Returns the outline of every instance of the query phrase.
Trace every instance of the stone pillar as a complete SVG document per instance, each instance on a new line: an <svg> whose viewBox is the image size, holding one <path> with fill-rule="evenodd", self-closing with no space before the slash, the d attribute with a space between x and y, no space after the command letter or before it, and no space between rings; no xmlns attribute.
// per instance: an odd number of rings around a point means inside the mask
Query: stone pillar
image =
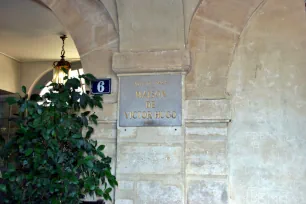
<svg viewBox="0 0 306 204"><path fill-rule="evenodd" d="M178 126L162 126L154 127L150 126L128 127L121 127L117 122L117 162L116 175L119 182L119 186L115 194L115 203L118 204L171 204L183 204L185 197L185 161L184 163L185 135L184 112L182 111L181 119L182 125ZM190 56L188 51L159 51L157 52L131 52L115 53L113 57L113 71L117 74L119 79L118 110L126 101L120 99L120 92L124 89L126 90L134 87L122 87L122 81L123 77L128 80L128 75L134 78L139 75L139 79L145 79L147 75L154 76L178 75L181 79L181 88L172 91L182 93L181 101L176 102L181 103L184 108L184 83L185 73L190 69ZM127 117L118 111L118 122L121 117Z"/></svg>
<svg viewBox="0 0 306 204"><path fill-rule="evenodd" d="M191 204L202 204L207 203L220 204L224 204L228 203L228 181L227 137L227 127L230 120L230 109L229 100L186 100L185 103L185 171L185 181L186 203Z"/></svg>

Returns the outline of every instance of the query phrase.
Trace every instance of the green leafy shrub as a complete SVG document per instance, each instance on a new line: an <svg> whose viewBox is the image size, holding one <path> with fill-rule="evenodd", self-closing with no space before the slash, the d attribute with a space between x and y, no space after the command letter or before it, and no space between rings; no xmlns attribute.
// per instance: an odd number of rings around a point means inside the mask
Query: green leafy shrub
<svg viewBox="0 0 306 204"><path fill-rule="evenodd" d="M6 203L80 203L85 194L91 195L95 194L102 197L106 200L111 200L110 194L113 188L118 185L115 177L111 173L111 159L103 154L104 145L97 145L97 141L90 139L94 129L91 125L97 123L98 116L91 110L96 107L102 108L102 97L95 95L89 95L80 91L81 83L79 79L75 78L70 79L66 76L66 84L51 83L48 87L50 91L42 96L35 94L28 99L26 92L26 88L22 86L22 90L25 95L19 98L8 98L7 102L11 105L16 103L19 107L19 114L16 120L18 128L16 135L1 150L0 155L7 163L8 169L2 173L2 184L0 184L0 190L4 195ZM95 78L92 74L85 74L80 76L89 85ZM11 158L14 158L14 162L11 162Z"/></svg>

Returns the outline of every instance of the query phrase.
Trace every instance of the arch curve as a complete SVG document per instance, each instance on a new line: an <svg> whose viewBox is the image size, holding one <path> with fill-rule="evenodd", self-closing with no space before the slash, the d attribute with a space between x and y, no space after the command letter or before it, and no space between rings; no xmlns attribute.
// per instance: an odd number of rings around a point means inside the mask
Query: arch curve
<svg viewBox="0 0 306 204"><path fill-rule="evenodd" d="M34 81L30 87L28 91L28 95L31 96L34 92L35 87L41 79L45 77L49 72L52 72L53 68L49 68L51 69L48 69L41 73Z"/></svg>
<svg viewBox="0 0 306 204"><path fill-rule="evenodd" d="M259 7L264 0L252 0L248 1L224 0L220 1L209 0L201 2L196 11L191 22L188 40L188 46L191 51L193 66L186 78L186 87L187 99L213 99L226 98L227 96L226 89L228 72L236 45L239 41L240 36L249 19L257 8Z"/></svg>
<svg viewBox="0 0 306 204"><path fill-rule="evenodd" d="M114 23L111 18L107 10L102 2L98 0L87 1L77 0L37 0L47 6L55 15L68 31L72 37L75 43L81 57L95 50L102 48L108 50L118 50L118 35L115 28Z"/></svg>
<svg viewBox="0 0 306 204"><path fill-rule="evenodd" d="M92 0L88 1L78 0L35 0L47 6L52 11L69 33L74 41L80 56L84 72L89 72L93 74L97 77L110 76L113 78L113 87L116 87L117 79L112 71L111 64L113 51L119 51L119 38L113 21L108 11L101 0ZM116 89L114 89L114 93L110 98L111 101L116 101L117 95Z"/></svg>

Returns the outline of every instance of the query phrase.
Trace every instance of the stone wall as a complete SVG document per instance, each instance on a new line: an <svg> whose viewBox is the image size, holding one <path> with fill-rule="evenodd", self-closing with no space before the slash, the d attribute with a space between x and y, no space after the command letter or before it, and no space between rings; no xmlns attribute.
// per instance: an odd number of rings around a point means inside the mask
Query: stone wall
<svg viewBox="0 0 306 204"><path fill-rule="evenodd" d="M303 80L305 63L305 9L303 0L250 0L246 1L228 0L128 0L89 0L42 0L55 13L70 32L80 53L83 66L86 72L91 72L100 77L112 77L113 93L104 97L105 101L103 112L99 111L100 121L94 136L102 143L106 143L108 154L113 157L113 167L119 181L119 186L114 196L116 204L141 204L170 203L201 204L205 203L222 204L305 204L305 134L302 128L305 121L305 84ZM179 127L119 127L118 123L120 103L120 89L119 84L121 76L150 75L160 75L176 73L182 75L182 88L183 125Z"/></svg>
<svg viewBox="0 0 306 204"><path fill-rule="evenodd" d="M120 127L118 123L117 152L117 164L116 173L119 180L119 186L116 192L116 203L128 204L153 203L159 203L163 204L172 203L184 203L185 195L185 166L184 161L185 153L185 137L184 126L180 127ZM188 52L166 51L161 52L142 52L138 53L130 52L126 52L116 53L113 58L113 69L118 75L120 81L120 76L136 76L142 73L149 75L158 75L171 72L182 75L182 85L184 85L184 75L190 67L190 57ZM119 107L126 101L119 101ZM184 104L184 96L181 102ZM179 89L174 91L184 91Z"/></svg>
<svg viewBox="0 0 306 204"><path fill-rule="evenodd" d="M228 203L228 167L227 142L228 138L227 133L227 126L230 119L230 106L228 100L187 100L185 103L185 156L185 197L188 204L214 203L219 204Z"/></svg>
<svg viewBox="0 0 306 204"><path fill-rule="evenodd" d="M305 175L306 169L305 161L306 157L306 134L304 130L306 109L305 103L306 97L305 77L306 71L305 45L306 41L305 35L306 31L304 1L268 0L253 16L241 36L230 71L228 83L228 90L232 97L232 109L233 119L229 129L230 197L231 203L240 204L249 204L266 203L285 204L306 203L306 179Z"/></svg>

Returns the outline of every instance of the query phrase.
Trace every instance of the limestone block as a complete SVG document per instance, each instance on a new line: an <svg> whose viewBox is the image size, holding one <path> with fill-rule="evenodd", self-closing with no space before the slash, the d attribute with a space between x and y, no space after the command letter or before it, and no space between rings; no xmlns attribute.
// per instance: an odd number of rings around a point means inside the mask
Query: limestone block
<svg viewBox="0 0 306 204"><path fill-rule="evenodd" d="M120 133L118 139L119 142L127 142L148 143L167 143L165 144L183 143L184 141L184 136L182 133L182 128L180 127L139 127L137 128L129 127L127 128L119 128Z"/></svg>
<svg viewBox="0 0 306 204"><path fill-rule="evenodd" d="M175 174L181 172L182 160L182 147L160 146L135 145L123 144L119 144L118 147L117 172L119 174Z"/></svg>
<svg viewBox="0 0 306 204"><path fill-rule="evenodd" d="M126 190L119 189L117 186L115 194L116 196L116 201L121 200L131 200L133 201L135 197L135 193L136 194L134 190L132 189L133 190L124 189ZM120 186L120 185L121 184L117 185ZM119 182L120 184L120 179ZM117 179L118 181L118 178Z"/></svg>
<svg viewBox="0 0 306 204"><path fill-rule="evenodd" d="M53 4L58 0L38 0L38 1L43 3L50 8L54 5Z"/></svg>
<svg viewBox="0 0 306 204"><path fill-rule="evenodd" d="M125 199L119 199L115 201L115 204L134 204L133 200Z"/></svg>
<svg viewBox="0 0 306 204"><path fill-rule="evenodd" d="M221 0L217 1L209 0L203 4L205 5L199 7L199 10L197 11L197 15L201 16L208 19L225 27L232 29L237 32L241 32L246 22L249 18L252 13L258 5L262 0L241 1L231 0Z"/></svg>
<svg viewBox="0 0 306 204"><path fill-rule="evenodd" d="M130 52L114 53L113 58L113 71L118 74L131 73L137 73L158 72L176 72L174 71L183 72L187 72L190 68L190 55L189 51L179 50L173 51L167 51L145 52Z"/></svg>
<svg viewBox="0 0 306 204"><path fill-rule="evenodd" d="M81 57L81 59L85 74L86 73L90 73L94 75L95 77L100 78L111 78L112 82L111 86L112 90L111 89L111 94L107 94L103 95L103 101L109 103L113 103L117 101L118 95L118 79L115 73L113 72L112 67L112 52L108 50L103 49L100 49L93 51Z"/></svg>
<svg viewBox="0 0 306 204"><path fill-rule="evenodd" d="M239 34L223 28L209 22L208 23L206 19L204 19L200 16L196 15L193 20L190 28L189 41L189 47L194 51L208 51L211 49L216 49L220 51L224 50L226 51L231 50L234 48L235 44L238 40Z"/></svg>
<svg viewBox="0 0 306 204"><path fill-rule="evenodd" d="M121 180L120 182L119 180L118 189L121 190L133 190L134 188L134 183L133 181L129 181Z"/></svg>
<svg viewBox="0 0 306 204"><path fill-rule="evenodd" d="M231 54L233 47L221 49L213 47L205 51L195 51L192 56L193 60L193 66L191 72L187 75L186 80L186 95L187 99L196 99L219 98L225 98L226 94L226 89L228 68L230 63L231 58Z"/></svg>
<svg viewBox="0 0 306 204"><path fill-rule="evenodd" d="M226 89L228 68L231 61L232 54L239 35L230 31L226 30L208 22L201 17L195 16L192 23L189 38L189 45L192 51L192 62L193 66L186 78L186 95L187 99L207 99L226 98Z"/></svg>
<svg viewBox="0 0 306 204"><path fill-rule="evenodd" d="M200 0L183 0L184 7L184 11L185 27L185 36L188 36L189 32L189 28L191 21L192 18L196 10L197 9L200 2Z"/></svg>
<svg viewBox="0 0 306 204"><path fill-rule="evenodd" d="M211 48L204 52L195 52L193 62L193 66L196 70L196 75L199 80L199 82L205 78L212 79L216 78L227 77L228 69L230 62L231 53L233 49L232 50L232 46L229 50L223 49L220 50L216 48Z"/></svg>
<svg viewBox="0 0 306 204"><path fill-rule="evenodd" d="M200 123L198 124L186 124L185 132L186 134L186 140L191 141L201 141L204 139L226 139L227 135L227 123Z"/></svg>
<svg viewBox="0 0 306 204"><path fill-rule="evenodd" d="M203 78L202 81L199 78L197 81L193 81L193 84L186 84L186 98L189 100L211 100L222 99L226 98L228 94L227 95L226 89L227 79L225 78L216 78L213 80L208 79L210 78ZM214 82L216 86L206 86L202 84L208 84L212 82Z"/></svg>
<svg viewBox="0 0 306 204"><path fill-rule="evenodd" d="M118 25L118 16L117 11L116 0L101 0L101 1L104 5L112 19L114 24L117 31L119 30Z"/></svg>
<svg viewBox="0 0 306 204"><path fill-rule="evenodd" d="M91 137L94 139L100 139L104 138L109 139L115 139L116 137L116 131L117 133L116 127L116 123L103 123L99 122L98 125L92 125L94 129L94 131Z"/></svg>
<svg viewBox="0 0 306 204"><path fill-rule="evenodd" d="M89 111L93 111L98 116L98 120L101 121L115 121L117 118L117 103L103 103L103 108L96 108L92 110L93 109L88 108Z"/></svg>
<svg viewBox="0 0 306 204"><path fill-rule="evenodd" d="M180 49L184 48L184 27L183 6L182 1L149 0L117 0L117 6L119 23L120 33L120 51L127 51L134 50L132 51L150 50L173 49Z"/></svg>
<svg viewBox="0 0 306 204"><path fill-rule="evenodd" d="M106 154L105 155L110 157L114 159L115 159L116 153L116 144L114 143L106 143L102 140L97 140L98 144L98 146L102 144L105 145L105 149L102 151Z"/></svg>
<svg viewBox="0 0 306 204"><path fill-rule="evenodd" d="M119 126L118 131L118 139L119 141L124 138L136 138L137 134L137 128L135 127L130 127L120 128Z"/></svg>
<svg viewBox="0 0 306 204"><path fill-rule="evenodd" d="M227 175L227 166L226 141L203 141L201 142L197 141L195 142L187 142L186 145L185 159L186 167L186 173L194 175Z"/></svg>
<svg viewBox="0 0 306 204"><path fill-rule="evenodd" d="M186 102L185 119L190 120L230 120L231 118L230 109L230 105L228 100L187 100Z"/></svg>
<svg viewBox="0 0 306 204"><path fill-rule="evenodd" d="M104 46L107 48L109 44L116 42L118 38L113 22L103 4L99 1L84 1L64 0L66 1L57 0L55 4L52 7L52 9L56 15L66 27L73 38L80 55L81 56L93 50Z"/></svg>
<svg viewBox="0 0 306 204"><path fill-rule="evenodd" d="M227 190L227 186L225 182L221 181L189 181L188 186L187 199L187 203L190 204L204 204L208 203L215 204L227 204L228 202Z"/></svg>
<svg viewBox="0 0 306 204"><path fill-rule="evenodd" d="M137 200L136 204L145 204L143 203L150 204L183 204L184 202L183 196L184 194L183 188L180 184L180 186L168 184L162 184L161 182L153 181L142 181L137 183L137 195L136 200Z"/></svg>

